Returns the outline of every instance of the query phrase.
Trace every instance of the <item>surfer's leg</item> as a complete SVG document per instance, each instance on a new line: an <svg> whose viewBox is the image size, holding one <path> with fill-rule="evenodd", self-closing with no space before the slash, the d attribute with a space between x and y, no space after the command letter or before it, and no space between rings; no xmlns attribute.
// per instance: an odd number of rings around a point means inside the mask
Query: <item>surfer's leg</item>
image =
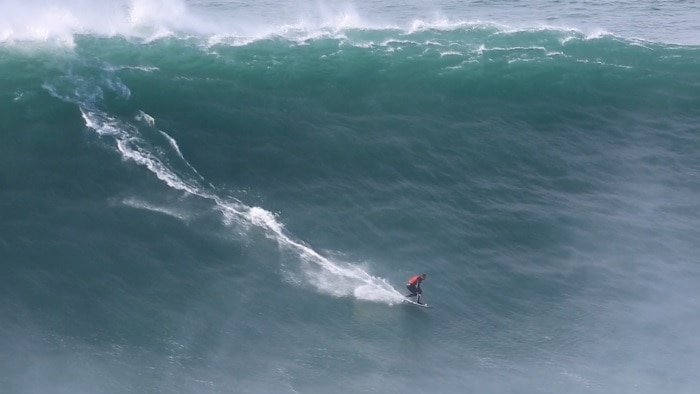
<svg viewBox="0 0 700 394"><path fill-rule="evenodd" d="M407 289L411 292L410 294L405 296L406 297L415 297L417 295L416 291L415 286L410 285L406 285Z"/></svg>

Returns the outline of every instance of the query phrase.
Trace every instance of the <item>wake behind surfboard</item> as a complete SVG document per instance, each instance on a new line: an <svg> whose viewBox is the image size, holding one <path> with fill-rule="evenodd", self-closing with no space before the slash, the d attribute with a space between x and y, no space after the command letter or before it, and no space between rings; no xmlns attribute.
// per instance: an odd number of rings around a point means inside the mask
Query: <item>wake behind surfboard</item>
<svg viewBox="0 0 700 394"><path fill-rule="evenodd" d="M427 308L431 308L433 307L425 303L420 303L407 299L403 299L403 302L406 303L412 304L420 307Z"/></svg>

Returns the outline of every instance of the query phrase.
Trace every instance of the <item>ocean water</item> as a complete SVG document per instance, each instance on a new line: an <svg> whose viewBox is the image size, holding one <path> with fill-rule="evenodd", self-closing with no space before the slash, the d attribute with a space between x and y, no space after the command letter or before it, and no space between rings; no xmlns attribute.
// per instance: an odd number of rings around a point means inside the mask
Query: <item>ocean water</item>
<svg viewBox="0 0 700 394"><path fill-rule="evenodd" d="M116 2L12 0L0 3L0 393L697 393L700 385L700 4L687 1L533 1L343 2L134 0ZM425 271L424 298L432 310L402 304L407 278Z"/></svg>

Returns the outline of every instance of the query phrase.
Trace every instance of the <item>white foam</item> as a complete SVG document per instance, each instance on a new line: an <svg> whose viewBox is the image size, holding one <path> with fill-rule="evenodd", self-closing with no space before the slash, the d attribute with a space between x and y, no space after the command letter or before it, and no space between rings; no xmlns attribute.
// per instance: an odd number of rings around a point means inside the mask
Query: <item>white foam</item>
<svg viewBox="0 0 700 394"><path fill-rule="evenodd" d="M51 0L27 0L20 2L7 1L0 3L0 38L3 42L14 41L48 41L72 43L75 34L91 34L103 36L123 36L155 39L170 35L176 32L192 32L206 34L213 25L192 15L189 11L184 0L125 0L107 1L65 0L58 2Z"/></svg>
<svg viewBox="0 0 700 394"><path fill-rule="evenodd" d="M147 124L152 127L155 125L155 119L151 116L142 111L139 111L138 115L136 115L135 119L141 121L145 122Z"/></svg>
<svg viewBox="0 0 700 394"><path fill-rule="evenodd" d="M182 179L151 151L146 148L147 144L142 141L135 128L127 124L124 124L100 111L80 107L81 113L87 127L92 129L100 135L113 137L118 150L121 154L124 160L130 160L147 168L170 187L179 190L195 195L201 194L196 186L190 184Z"/></svg>
<svg viewBox="0 0 700 394"><path fill-rule="evenodd" d="M185 37L199 37L210 46L219 44L242 45L255 41L280 37L302 43L311 39L328 38L346 39L346 32L353 30L381 30L402 32L408 34L428 30L453 30L484 26L498 29L506 27L495 24L478 21L453 20L437 13L432 19L414 19L398 23L392 20L376 21L377 15L361 15L352 4L293 4L282 10L279 16L268 15L264 18L241 18L234 12L213 12L204 5L180 0L118 0L106 2L97 2L85 0L65 0L58 2L51 0L28 0L20 2L0 2L0 41L52 41L72 45L75 34L88 34L100 36L119 36L140 38L148 42L170 36Z"/></svg>
<svg viewBox="0 0 700 394"><path fill-rule="evenodd" d="M440 57L453 56L463 56L463 53L456 51L447 51L443 52L439 52L440 56Z"/></svg>
<svg viewBox="0 0 700 394"><path fill-rule="evenodd" d="M122 66L108 66L104 68L106 69L104 70L114 72L112 71L127 70L136 70L145 72L149 72L158 71L159 69L158 67L150 66L136 66L124 65Z"/></svg>
<svg viewBox="0 0 700 394"><path fill-rule="evenodd" d="M382 302L391 304L399 302L403 297L386 280L371 275L359 265L330 259L320 254L310 247L299 241L293 239L285 233L283 225L277 220L276 215L259 207L251 207L247 215L251 223L268 231L270 238L276 240L280 247L293 251L298 255L303 263L302 271L308 282L321 292L337 297L352 296L358 299L377 302Z"/></svg>
<svg viewBox="0 0 700 394"><path fill-rule="evenodd" d="M524 31L549 30L573 34L585 39L594 39L613 35L600 27L577 23L582 30L564 25L549 25L529 20L513 23L511 18L489 12L488 16L464 11L462 15L437 11L431 15L426 10L445 6L438 4L415 8L404 13L382 12L382 5L369 3L295 2L246 5L239 2L218 2L179 0L123 0L101 1L79 0L6 0L0 2L0 42L5 43L32 41L42 41L71 47L75 45L74 36L82 34L111 37L116 36L142 39L148 42L166 37L196 37L209 44L244 45L253 41L281 37L294 41L301 41L322 37L341 37L351 30L373 30L398 31L402 34L410 34L433 30L447 31L477 29L506 34Z"/></svg>
<svg viewBox="0 0 700 394"><path fill-rule="evenodd" d="M277 221L274 214L264 209L257 207L251 207L248 211L247 215L250 222L254 225L261 227L274 233L278 237L284 237L283 230L283 225Z"/></svg>
<svg viewBox="0 0 700 394"><path fill-rule="evenodd" d="M585 39L589 40L593 40L602 38L610 36L614 36L609 32L603 29L594 29L585 34Z"/></svg>
<svg viewBox="0 0 700 394"><path fill-rule="evenodd" d="M171 207L167 206L161 206L157 205L135 198L125 198L120 202L124 205L134 208L138 209L142 209L167 215L178 219L184 221L188 221L191 217L185 212L179 211Z"/></svg>
<svg viewBox="0 0 700 394"><path fill-rule="evenodd" d="M283 225L278 219L278 215L259 207L249 207L237 201L227 201L213 194L207 197L213 200L224 217L224 222L228 224L249 225L263 230L268 238L275 241L280 248L291 252L299 258L301 275L285 275L295 279L289 283L298 284L310 284L319 291L325 294L337 297L353 297L360 300L390 304L400 303L404 297L384 279L370 274L361 265L329 258L322 255L309 246L287 234Z"/></svg>
<svg viewBox="0 0 700 394"><path fill-rule="evenodd" d="M91 25L90 21L93 16L97 17L101 20L103 26L107 24L103 15L114 15L114 11L111 7L78 0L64 1L59 4L48 0L27 0L20 2L7 1L0 3L0 26L3 26L1 37L3 41L50 41L72 43L74 34L90 32L99 25Z"/></svg>

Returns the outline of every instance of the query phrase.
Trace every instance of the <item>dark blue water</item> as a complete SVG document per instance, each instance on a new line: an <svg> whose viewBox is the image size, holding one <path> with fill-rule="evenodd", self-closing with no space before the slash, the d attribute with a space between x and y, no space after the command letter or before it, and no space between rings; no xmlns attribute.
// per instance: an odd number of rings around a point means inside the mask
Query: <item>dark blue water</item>
<svg viewBox="0 0 700 394"><path fill-rule="evenodd" d="M698 251L700 172L700 49L677 29L634 32L601 3L587 8L589 19L577 29L534 22L544 10L560 10L558 21L573 21L577 4L520 4L531 28L506 27L505 2L472 5L483 21L426 23L418 6L395 13L396 25L357 22L390 20L392 4L356 5L349 12L319 11L310 26L250 24L273 34L211 34L245 5L167 2L131 2L126 7L71 4L65 12L38 2L5 5L6 15L21 16L6 25L0 57L0 389L9 393L312 393L341 392L403 393L408 391L506 393L694 393L698 387L700 307ZM422 271L429 275L423 286L430 310L402 304L405 280ZM660 26L685 20L676 3L630 4L631 20L649 6L669 14L655 20ZM293 6L279 2L279 13L266 4L245 11L264 20L279 18ZM385 11L361 18L368 6ZM601 24L599 33L591 35L590 24Z"/></svg>

